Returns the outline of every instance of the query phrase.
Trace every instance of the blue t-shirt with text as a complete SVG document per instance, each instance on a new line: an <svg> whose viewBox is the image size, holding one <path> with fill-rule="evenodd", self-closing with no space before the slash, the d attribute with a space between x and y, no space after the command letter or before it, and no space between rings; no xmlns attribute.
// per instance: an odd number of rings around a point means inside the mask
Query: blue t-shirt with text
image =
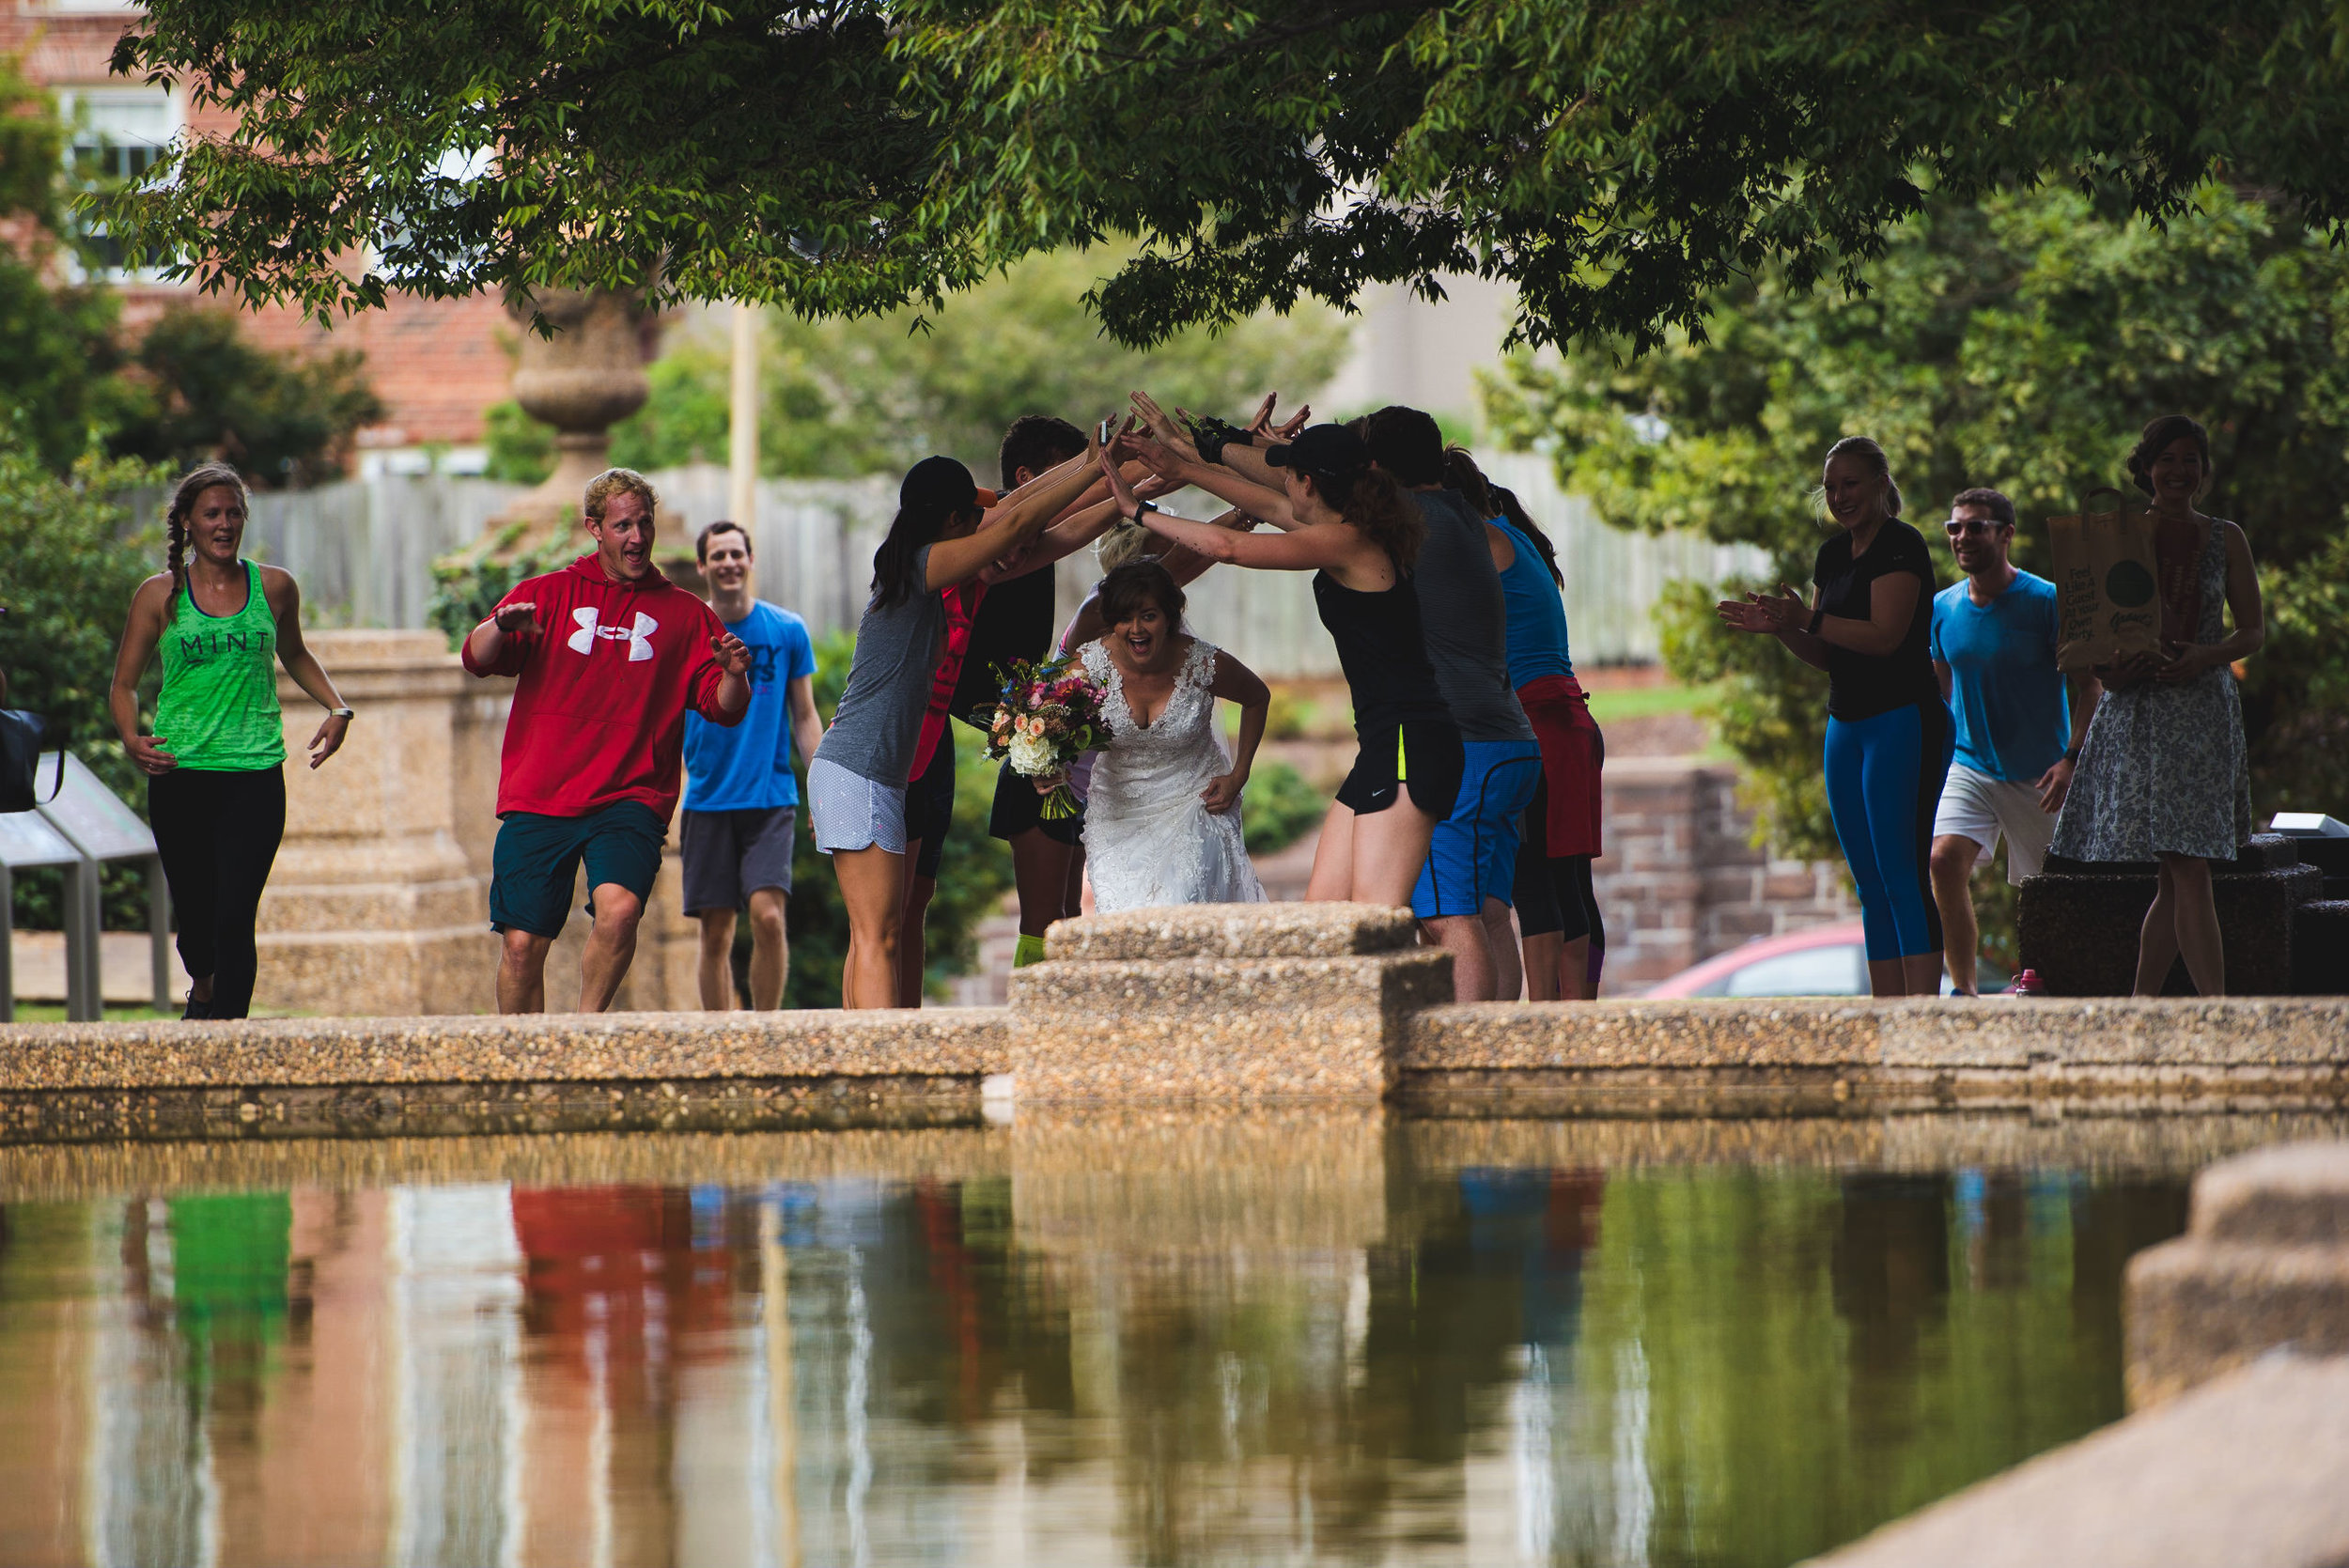
<svg viewBox="0 0 2349 1568"><path fill-rule="evenodd" d="M1965 581L1939 592L1934 599L1930 639L1931 658L1951 670L1956 762L2000 782L2034 784L2068 749L2069 722L2063 676L2056 665L2059 638L2058 591L2051 582L2019 571L2014 582L1987 606L1974 604Z"/></svg>
<svg viewBox="0 0 2349 1568"><path fill-rule="evenodd" d="M801 616L764 601L754 601L748 614L725 629L744 643L750 653L751 703L740 723L731 727L714 724L690 709L685 716L683 760L687 777L684 808L698 811L761 809L798 805L787 695L789 681L817 672L811 636Z"/></svg>

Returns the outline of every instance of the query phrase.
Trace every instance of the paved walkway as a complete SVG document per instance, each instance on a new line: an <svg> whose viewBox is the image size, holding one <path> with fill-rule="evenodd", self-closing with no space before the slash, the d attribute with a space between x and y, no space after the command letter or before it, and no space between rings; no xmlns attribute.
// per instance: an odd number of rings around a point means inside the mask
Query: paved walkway
<svg viewBox="0 0 2349 1568"><path fill-rule="evenodd" d="M66 999L64 938L59 931L14 931L11 945L15 997L18 1001L62 1003ZM150 1003L153 999L151 973L151 938L145 933L107 932L101 938L102 995L107 1003ZM174 952L171 958L173 996L183 995L189 983Z"/></svg>

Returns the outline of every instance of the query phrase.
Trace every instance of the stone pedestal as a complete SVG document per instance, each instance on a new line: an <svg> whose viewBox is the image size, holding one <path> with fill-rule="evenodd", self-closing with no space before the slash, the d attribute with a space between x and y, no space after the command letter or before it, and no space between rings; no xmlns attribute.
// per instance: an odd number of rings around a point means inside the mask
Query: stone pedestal
<svg viewBox="0 0 2349 1568"><path fill-rule="evenodd" d="M494 943L486 926L486 875L477 875L457 835L452 781L459 768L452 716L470 680L436 632L319 630L304 637L357 714L341 752L314 771L307 764L307 745L323 713L282 671L278 678L288 759L288 827L259 913L260 975L256 1000L262 1008L346 1016L470 1012L493 1007Z"/></svg>
<svg viewBox="0 0 2349 1568"><path fill-rule="evenodd" d="M2070 862L2051 858L2049 871L2023 882L2018 896L2018 943L2022 966L2036 970L2053 996L2127 996L2134 986L2139 927L2155 893L2156 873L2153 864ZM2289 995L2295 991L2293 955L2295 910L2321 893L2322 873L2299 862L2294 840L2280 835L2256 835L2231 862L2214 863L2214 891L2223 940L2229 995ZM2170 994L2186 993L2182 962L2172 971Z"/></svg>
<svg viewBox="0 0 2349 1568"><path fill-rule="evenodd" d="M2237 1157L2206 1170L2195 1182L2188 1233L2133 1258L2126 1277L2127 1389L2133 1407L2159 1404L2279 1348L2312 1357L2349 1355L2349 1141L2278 1146Z"/></svg>
<svg viewBox="0 0 2349 1568"><path fill-rule="evenodd" d="M514 682L469 675L438 632L321 630L304 636L357 715L341 753L315 771L306 765L306 744L322 717L317 704L280 674L288 762L288 825L259 914L260 977L256 1002L266 1010L341 1017L493 1013L499 942L487 922L500 755ZM675 830L640 930L637 955L614 1004L615 1010L661 1011L696 1009L694 925L683 914ZM546 970L549 1010L568 1012L578 1004L580 955L588 928L583 885Z"/></svg>
<svg viewBox="0 0 2349 1568"><path fill-rule="evenodd" d="M1021 1101L1160 1098L1249 1100L1296 1095L1378 1098L1395 1083L1410 1014L1452 997L1450 955L1413 947L1416 927L1408 911L1358 904L1196 906L1059 922L1048 936L1050 961L1016 971L1011 980L1012 1077Z"/></svg>

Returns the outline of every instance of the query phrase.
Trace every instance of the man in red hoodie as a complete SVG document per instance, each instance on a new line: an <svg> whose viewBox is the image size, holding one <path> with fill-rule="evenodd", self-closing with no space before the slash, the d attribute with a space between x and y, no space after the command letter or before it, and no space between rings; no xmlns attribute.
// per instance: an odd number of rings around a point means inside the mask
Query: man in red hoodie
<svg viewBox="0 0 2349 1568"><path fill-rule="evenodd" d="M586 863L592 929L582 960L582 1013L606 1009L633 956L637 925L659 868L663 841L679 795L683 718L688 706L723 726L738 723L750 705L749 653L699 598L674 585L651 563L657 494L643 474L613 468L592 479L584 491L584 524L598 548L561 570L520 582L464 642L461 660L472 674L519 675L502 753L490 917L505 940L496 986L501 1013L543 1012L546 953L565 924L579 866Z"/></svg>

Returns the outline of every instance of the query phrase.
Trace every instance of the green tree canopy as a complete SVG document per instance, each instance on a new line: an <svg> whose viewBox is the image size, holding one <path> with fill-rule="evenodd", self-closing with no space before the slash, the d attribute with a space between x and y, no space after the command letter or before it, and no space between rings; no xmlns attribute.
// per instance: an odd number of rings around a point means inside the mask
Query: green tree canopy
<svg viewBox="0 0 2349 1568"><path fill-rule="evenodd" d="M648 286L664 298L762 299L814 317L937 302L1032 251L1130 236L1142 248L1094 298L1111 334L1133 344L1313 297L1344 305L1366 284L1475 272L1518 287L1520 333L1535 345L1609 333L1644 349L1669 327L1699 332L1710 295L1765 269L1788 291L1866 278L1893 223L1944 202L2048 181L2107 193L2125 212L2174 220L2215 171L2272 188L2295 224L2340 236L2349 207L2349 13L2328 0L2155 1L2039 0L1974 8L1781 0L1311 0L1270 9L1219 0L864 0L717 8L661 0L483 0L423 7L382 0L289 8L268 0L153 0L115 55L118 71L179 78L235 128L194 139L108 215L148 256L251 300L293 300L320 314L380 303L392 287L438 295L560 285Z"/></svg>
<svg viewBox="0 0 2349 1568"><path fill-rule="evenodd" d="M1938 205L1890 233L1870 296L1843 302L1811 293L1771 272L1711 297L1712 340L1680 337L1627 365L1595 352L1544 365L1520 356L1488 396L1488 411L1517 443L1552 446L1563 479L1621 527L1692 530L1771 551L1779 582L1804 585L1828 527L1809 499L1827 449L1839 436L1871 434L1887 448L1912 518L1933 539L1951 495L1973 484L1999 487L2018 504L2017 562L2046 573L2045 516L2072 511L2093 487L2128 484L2123 460L2148 418L2184 411L2211 427L2217 481L2203 506L2244 524L2262 567L2271 640L2247 665L2246 713L2258 809L2340 809L2349 801L2349 660L2338 640L2349 585L2349 253L2324 244L2267 200L2207 187L2164 235L2066 191ZM1724 680L1723 737L1756 769L1777 842L1806 856L1835 853L1819 773L1826 679L1770 641L1726 631L1712 615L1712 594L1684 584L1666 607L1668 657L1684 676Z"/></svg>
<svg viewBox="0 0 2349 1568"><path fill-rule="evenodd" d="M959 456L988 484L1003 428L1020 414L1050 411L1081 422L1122 408L1131 389L1146 386L1166 401L1198 409L1242 410L1266 389L1286 390L1285 407L1334 375L1349 340L1344 319L1327 307L1306 306L1286 318L1265 318L1229 334L1194 328L1146 352L1109 344L1081 302L1085 287L1121 256L1062 252L1028 258L920 320L910 307L865 319L812 321L769 312L762 360L761 467L770 474L851 476L901 469L933 451ZM614 428L612 460L645 470L726 458L730 347L720 322L704 320L682 327L649 370L652 391L647 406ZM498 476L536 480L552 462L552 431L522 419L519 408L507 404L492 421L492 462Z"/></svg>

